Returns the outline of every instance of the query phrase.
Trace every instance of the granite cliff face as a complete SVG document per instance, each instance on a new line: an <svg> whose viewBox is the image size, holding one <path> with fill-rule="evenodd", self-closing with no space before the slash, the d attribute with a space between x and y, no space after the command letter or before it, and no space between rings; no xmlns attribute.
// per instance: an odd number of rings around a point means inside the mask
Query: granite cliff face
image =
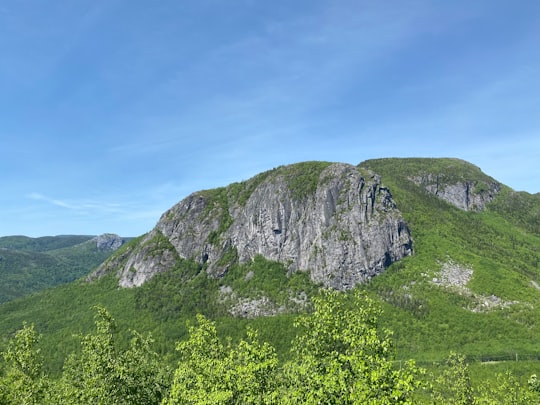
<svg viewBox="0 0 540 405"><path fill-rule="evenodd" d="M412 253L412 241L409 229L396 206L389 190L383 186L377 174L351 165L338 163L308 162L279 168L261 174L243 183L235 183L225 188L194 193L164 213L153 230L142 238L139 243L101 266L91 277L97 277L109 271L116 271L120 285L126 287L139 286L159 272L167 271L179 258L192 259L205 265L209 276L222 277L234 261L246 262L258 255L285 264L289 272L309 271L312 281L343 291L380 273L392 263Z"/></svg>
<svg viewBox="0 0 540 405"><path fill-rule="evenodd" d="M117 234L106 233L92 238L95 242L98 250L106 250L115 251L123 245L125 241Z"/></svg>
<svg viewBox="0 0 540 405"><path fill-rule="evenodd" d="M429 193L434 195L460 209L466 211L483 211L486 207L486 205L492 202L502 189L502 185L490 177L481 172L480 168L458 159L450 159L435 159L439 165L438 170L433 168L429 171L420 170L420 173L408 176L408 179L425 189ZM420 159L424 164L434 159Z"/></svg>
<svg viewBox="0 0 540 405"><path fill-rule="evenodd" d="M481 211L485 209L486 205L493 201L501 189L501 184L495 181L484 181L480 182L466 179L447 179L444 174L439 174L427 173L429 174L409 177L416 184L421 186L427 191L460 209L467 211Z"/></svg>

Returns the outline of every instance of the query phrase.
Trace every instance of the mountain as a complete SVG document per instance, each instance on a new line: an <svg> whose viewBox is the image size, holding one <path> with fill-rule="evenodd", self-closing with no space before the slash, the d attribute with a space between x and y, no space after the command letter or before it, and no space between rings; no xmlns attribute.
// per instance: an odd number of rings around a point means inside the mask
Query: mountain
<svg viewBox="0 0 540 405"><path fill-rule="evenodd" d="M360 170L352 165L338 163L306 162L269 171L243 183L237 183L221 189L196 192L164 213L154 229L140 241L140 245L120 260L112 260L103 265L91 278L101 275L111 270L118 272L121 287L139 286L157 274L171 268L179 258L190 259L206 266L208 274L219 278L224 276L232 264L249 262L259 255L266 259L284 264L289 272L308 271L313 282L341 290L351 288L383 271L392 263L412 253L412 242L409 229L395 203L389 190L381 185L381 177L370 171Z"/></svg>
<svg viewBox="0 0 540 405"><path fill-rule="evenodd" d="M124 243L124 239L112 234L106 234L95 237L79 235L67 235L32 238L24 236L12 236L0 237L0 302L5 302L48 287L63 283L70 282L87 274L107 258L110 254Z"/></svg>
<svg viewBox="0 0 540 405"><path fill-rule="evenodd" d="M8 236L0 237L0 248L13 250L37 252L44 252L73 246L87 241L93 238L93 236L83 235L60 235L58 236L48 236L35 238L24 236Z"/></svg>
<svg viewBox="0 0 540 405"><path fill-rule="evenodd" d="M398 358L430 362L443 360L451 350L473 357L507 358L540 356L540 267L540 195L515 191L482 172L478 167L459 159L368 159L356 166L342 163L308 162L278 167L245 181L217 189L195 192L165 212L151 231L123 245L85 279L0 305L0 330L11 332L26 319L44 333L44 348L50 347L58 370L67 351L76 347L70 335L92 327L92 304L104 304L117 319L120 330L152 331L159 352L174 360L174 342L187 334L185 322L200 312L218 321L219 332L236 338L249 324L259 330L261 339L269 341L285 356L294 330L292 324L295 314L310 309L310 298L324 286L347 292L355 288L364 290L383 307L382 326L393 330ZM516 362L511 367L529 367L526 363Z"/></svg>

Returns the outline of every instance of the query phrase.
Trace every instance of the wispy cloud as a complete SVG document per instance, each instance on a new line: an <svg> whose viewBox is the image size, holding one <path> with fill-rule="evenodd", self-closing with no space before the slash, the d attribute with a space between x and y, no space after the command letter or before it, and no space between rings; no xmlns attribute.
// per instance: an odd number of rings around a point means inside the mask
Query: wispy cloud
<svg viewBox="0 0 540 405"><path fill-rule="evenodd" d="M32 192L27 196L31 199L39 201L43 201L50 204L60 207L70 209L76 209L77 207L64 201L48 197L40 193L34 192Z"/></svg>
<svg viewBox="0 0 540 405"><path fill-rule="evenodd" d="M32 192L27 195L27 197L33 200L45 202L47 204L63 208L74 211L95 211L113 213L121 212L122 208L121 204L113 203L104 203L88 200L64 200L53 198L37 192Z"/></svg>
<svg viewBox="0 0 540 405"><path fill-rule="evenodd" d="M153 227L163 213L188 194L197 190L188 188L195 185L181 186L173 182L158 184L139 192L133 191L123 194L107 195L108 201L95 199L62 199L50 196L40 192L27 193L26 198L39 202L39 206L20 215L25 220L35 216L38 211L40 216L45 215L57 224L65 222L68 217L74 225L82 221L88 224L88 233L95 227L102 230L93 232L122 232L126 235L135 236L148 231ZM102 229L103 225L99 224L109 224L110 229ZM116 202L109 201L114 198ZM115 230L116 223L119 228Z"/></svg>

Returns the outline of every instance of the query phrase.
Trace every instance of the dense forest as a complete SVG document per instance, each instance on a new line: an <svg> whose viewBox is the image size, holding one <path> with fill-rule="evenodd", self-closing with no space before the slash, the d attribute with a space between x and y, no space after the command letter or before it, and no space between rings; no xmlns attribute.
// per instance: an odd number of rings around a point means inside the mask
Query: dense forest
<svg viewBox="0 0 540 405"><path fill-rule="evenodd" d="M153 339L132 330L129 346L121 350L116 339L116 324L109 312L101 306L95 307L95 332L79 336L81 350L68 356L59 378L51 378L44 372L38 336L33 325L25 324L11 339L3 356L4 360L0 382L0 404L83 403L112 404L374 404L437 404L530 404L540 401L540 385L535 374L531 375L526 386L522 386L511 373L499 374L495 380L473 386L466 358L452 352L446 362L428 373L412 361L396 363L391 331L380 328L381 309L365 294L358 291L346 295L324 289L313 301L313 311L297 317L295 323L298 333L291 343L289 355L285 360L280 359L272 345L260 341L257 330L248 327L246 335L238 342L218 337L215 323L200 314L189 328L188 337L175 345L180 358L175 369L166 367L152 347Z"/></svg>
<svg viewBox="0 0 540 405"><path fill-rule="evenodd" d="M10 236L0 237L0 303L9 301L49 287L74 281L87 274L107 258L115 250L104 244L97 243L98 237L79 235L60 235L34 238L23 236ZM98 238L105 240L113 235L103 235Z"/></svg>

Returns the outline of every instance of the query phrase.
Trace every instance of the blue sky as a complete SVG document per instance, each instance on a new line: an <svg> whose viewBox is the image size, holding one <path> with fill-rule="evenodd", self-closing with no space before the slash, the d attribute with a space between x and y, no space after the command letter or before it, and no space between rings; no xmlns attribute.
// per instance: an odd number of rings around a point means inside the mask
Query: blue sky
<svg viewBox="0 0 540 405"><path fill-rule="evenodd" d="M187 0L183 1L71 0L67 1L3 0L0 4L0 235L100 234L108 231L134 237L150 230L164 211L193 191L227 185L280 165L308 160L340 161L356 164L366 159L384 157L459 157L478 165L483 171L515 189L540 193L540 1L457 0L453 1L404 0L338 1Z"/></svg>

